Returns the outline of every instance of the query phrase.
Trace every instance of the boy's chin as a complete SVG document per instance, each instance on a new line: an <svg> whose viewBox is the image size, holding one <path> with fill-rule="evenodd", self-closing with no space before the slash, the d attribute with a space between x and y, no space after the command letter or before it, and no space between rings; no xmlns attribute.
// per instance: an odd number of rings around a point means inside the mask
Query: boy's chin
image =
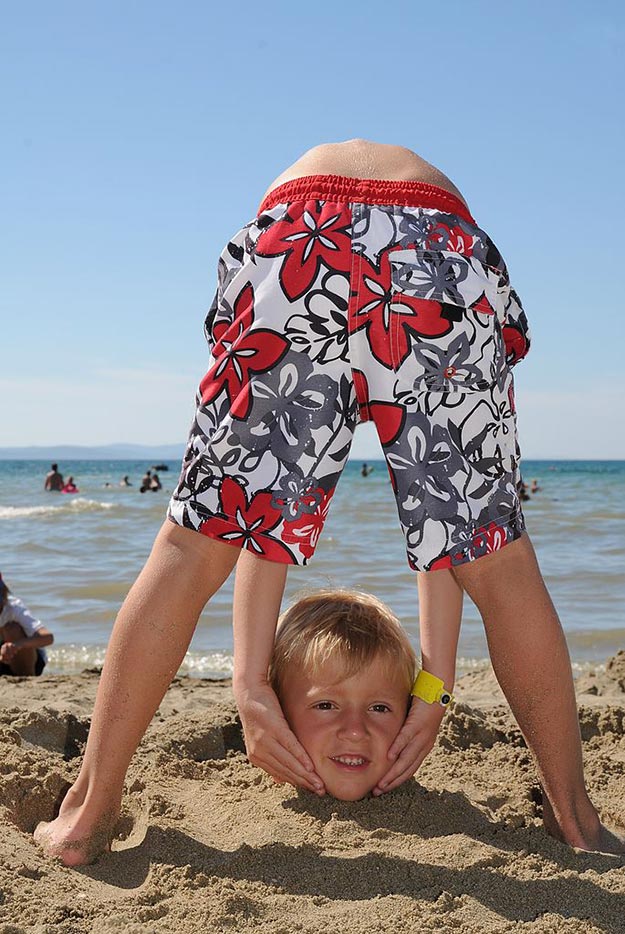
<svg viewBox="0 0 625 934"><path fill-rule="evenodd" d="M370 796L372 788L368 788L367 790L363 791L346 792L345 790L341 790L335 793L330 790L326 792L338 800L349 802L362 800Z"/></svg>
<svg viewBox="0 0 625 934"><path fill-rule="evenodd" d="M339 800L348 802L361 800L369 796L376 784L366 783L364 786L362 783L345 781L335 783L326 781L326 793L331 796Z"/></svg>

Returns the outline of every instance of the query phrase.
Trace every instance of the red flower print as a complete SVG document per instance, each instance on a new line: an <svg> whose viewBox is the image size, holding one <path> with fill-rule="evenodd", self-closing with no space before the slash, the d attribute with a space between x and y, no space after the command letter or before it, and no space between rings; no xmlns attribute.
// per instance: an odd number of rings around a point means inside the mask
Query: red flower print
<svg viewBox="0 0 625 934"><path fill-rule="evenodd" d="M429 566L428 571L431 571L452 568L452 559L450 555L444 555L437 559ZM414 570L418 570L418 568L409 554L408 558L410 566Z"/></svg>
<svg viewBox="0 0 625 934"><path fill-rule="evenodd" d="M349 232L351 227L351 212L348 205L315 201L308 201L294 206L291 210L301 209L301 213L295 217L289 214L282 220L276 222L260 235L255 252L257 256L270 257L286 255L279 274L282 290L291 302L304 295L315 280L322 262L328 269L344 273L349 272L351 264L351 244Z"/></svg>
<svg viewBox="0 0 625 934"><path fill-rule="evenodd" d="M334 490L330 490L317 504L314 512L302 514L298 520L285 523L283 538L286 543L298 545L305 558L309 559L313 554L325 522Z"/></svg>
<svg viewBox="0 0 625 934"><path fill-rule="evenodd" d="M434 561L429 567L428 571L450 568L464 564L499 550L506 545L509 539L509 535L505 527L500 526L492 520L488 525L470 533L467 538L453 549L450 553L443 555Z"/></svg>
<svg viewBox="0 0 625 934"><path fill-rule="evenodd" d="M520 360L526 355L528 349L526 335L521 329L512 325L508 324L503 327L503 336L506 353L506 361L509 365L513 365Z"/></svg>
<svg viewBox="0 0 625 934"><path fill-rule="evenodd" d="M350 314L349 325L350 333L366 327L368 341L375 358L389 369L400 365L411 352L409 334L410 330L420 336L442 336L451 330L452 322L443 316L444 307L440 302L418 298L393 289L391 285L391 272L388 252L383 252L380 257L380 271L363 256L357 266L358 278L354 283L355 297L355 312ZM391 342L391 327L393 323L393 336Z"/></svg>
<svg viewBox="0 0 625 934"><path fill-rule="evenodd" d="M505 528L498 526L495 522L491 522L487 527L481 529L473 535L472 546L472 553L473 557L477 557L500 550L504 546L508 540L508 536Z"/></svg>
<svg viewBox="0 0 625 934"><path fill-rule="evenodd" d="M484 293L478 300L471 305L472 310L477 311L484 314L491 315L495 315L495 310L489 302Z"/></svg>
<svg viewBox="0 0 625 934"><path fill-rule="evenodd" d="M374 402L369 405L371 416L375 424L381 444L386 445L393 443L397 438L401 432L405 421L406 411L404 407L388 402Z"/></svg>
<svg viewBox="0 0 625 934"><path fill-rule="evenodd" d="M368 421L372 418L369 408L369 392L367 380L365 374L360 370L353 368L352 371L354 386L359 407L359 412L361 421Z"/></svg>
<svg viewBox="0 0 625 934"><path fill-rule="evenodd" d="M425 242L426 249L431 250L441 249L455 252L467 255L472 255L473 237L459 226L449 226L437 219L437 225L433 226Z"/></svg>
<svg viewBox="0 0 625 934"><path fill-rule="evenodd" d="M250 374L269 371L288 350L288 342L284 337L270 330L261 328L250 330L254 317L254 294L252 286L248 282L237 298L234 305L234 317L232 322L224 321L216 323L213 329L215 341L213 352L215 362L200 384L202 404L208 404L225 389L231 404L230 412L237 419L245 419L249 413L252 401Z"/></svg>
<svg viewBox="0 0 625 934"><path fill-rule="evenodd" d="M290 551L277 539L267 534L280 523L282 517L279 511L271 506L272 494L265 491L256 493L248 503L245 490L235 479L227 477L222 482L220 492L220 505L224 516L214 516L204 521L198 529L202 534L246 549L259 556L284 563L296 563Z"/></svg>

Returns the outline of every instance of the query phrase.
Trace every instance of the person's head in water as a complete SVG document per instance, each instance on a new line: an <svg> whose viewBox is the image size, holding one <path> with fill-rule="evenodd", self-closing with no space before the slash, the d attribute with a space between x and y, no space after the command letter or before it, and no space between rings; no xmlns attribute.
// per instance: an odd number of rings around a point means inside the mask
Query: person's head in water
<svg viewBox="0 0 625 934"><path fill-rule="evenodd" d="M358 800L371 791L391 766L387 754L407 715L416 668L416 656L406 634L390 609L372 595L348 591L328 591L311 594L300 599L283 614L278 625L269 676L291 728L311 758L315 769L330 794L342 800Z"/></svg>

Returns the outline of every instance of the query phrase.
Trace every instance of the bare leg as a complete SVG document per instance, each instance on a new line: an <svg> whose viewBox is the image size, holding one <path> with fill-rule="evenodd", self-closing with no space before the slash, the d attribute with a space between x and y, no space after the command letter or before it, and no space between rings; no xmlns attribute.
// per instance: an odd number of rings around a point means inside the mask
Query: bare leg
<svg viewBox="0 0 625 934"><path fill-rule="evenodd" d="M119 813L125 775L133 754L184 657L200 613L207 601L228 577L239 555L239 550L165 521L148 560L120 610L111 637L96 700L92 722L80 774L64 800L56 821L39 824L34 837L49 855L57 856L67 865L77 865L91 861L109 846L111 833Z"/></svg>
<svg viewBox="0 0 625 934"><path fill-rule="evenodd" d="M8 664L14 676L34 676L35 672L37 657L37 649L27 646L19 650ZM25 633L19 623L11 622L2 627L2 638L4 642L11 643L16 643L25 638Z"/></svg>
<svg viewBox="0 0 625 934"><path fill-rule="evenodd" d="M10 665L13 675L18 676L34 676L37 658L37 649L25 648L16 654Z"/></svg>
<svg viewBox="0 0 625 934"><path fill-rule="evenodd" d="M478 607L484 622L491 658L496 675L535 759L545 796L544 821L547 832L572 846L587 850L625 854L625 839L613 834L602 824L585 788L578 714L569 655L561 625L541 575L529 537L525 535L500 551L454 570L457 579Z"/></svg>

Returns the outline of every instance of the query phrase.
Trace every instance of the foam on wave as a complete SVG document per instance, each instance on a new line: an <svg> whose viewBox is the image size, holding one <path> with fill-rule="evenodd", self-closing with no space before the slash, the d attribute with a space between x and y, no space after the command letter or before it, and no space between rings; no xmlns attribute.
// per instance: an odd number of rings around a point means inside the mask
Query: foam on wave
<svg viewBox="0 0 625 934"><path fill-rule="evenodd" d="M115 509L116 503L102 502L81 497L65 501L57 505L24 507L20 506L0 506L0 520L7 520L23 518L40 518L53 517L60 514L66 515L74 513L78 514L101 511L109 511Z"/></svg>
<svg viewBox="0 0 625 934"><path fill-rule="evenodd" d="M58 674L77 674L86 669L103 666L106 650L102 645L87 645L69 644L67 645L54 645L47 649L48 663L45 673ZM231 677L233 672L233 658L231 654L217 651L200 652L200 650L186 653L178 673L199 677Z"/></svg>

